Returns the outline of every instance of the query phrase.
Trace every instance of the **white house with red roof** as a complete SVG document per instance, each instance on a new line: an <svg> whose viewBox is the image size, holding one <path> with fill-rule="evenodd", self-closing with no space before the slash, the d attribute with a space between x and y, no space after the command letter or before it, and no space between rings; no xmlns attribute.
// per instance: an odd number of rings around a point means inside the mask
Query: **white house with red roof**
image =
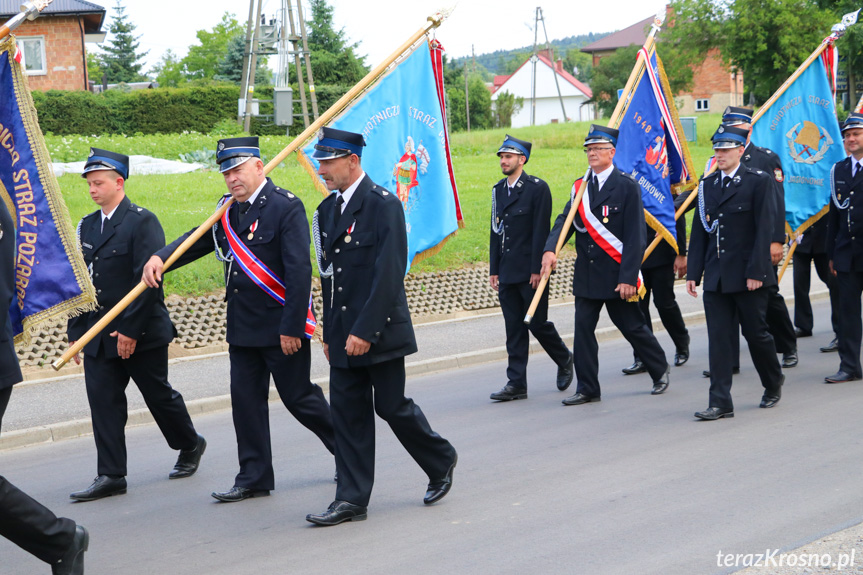
<svg viewBox="0 0 863 575"><path fill-rule="evenodd" d="M564 122L564 108L567 121L588 121L593 119L593 105L587 101L592 97L591 89L564 69L560 60L553 63L547 50L537 53L536 72L535 125ZM533 66L529 58L510 76L496 76L492 88L492 101L496 100L501 93L507 92L524 99L523 108L512 117L512 128L530 126L533 109ZM555 81L555 71L563 103L563 110Z"/></svg>

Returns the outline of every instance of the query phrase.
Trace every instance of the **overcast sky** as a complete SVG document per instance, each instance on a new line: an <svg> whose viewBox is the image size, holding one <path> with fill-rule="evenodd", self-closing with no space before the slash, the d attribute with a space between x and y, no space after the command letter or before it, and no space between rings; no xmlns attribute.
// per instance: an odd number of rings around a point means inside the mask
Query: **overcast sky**
<svg viewBox="0 0 863 575"><path fill-rule="evenodd" d="M534 4L516 0L444 0L440 5L435 2L401 2L377 0L328 0L333 9L336 27L343 28L352 42L359 42L359 54L367 56L366 63L371 66L377 65L423 25L431 11L455 5L455 10L437 31L437 36L451 58L469 55L473 46L477 54L530 45L534 39L533 27L537 5L542 8L549 40L591 32L600 33L624 28L663 9L667 0L606 0L602 1L548 0ZM249 0L124 0L126 12L137 28L142 50L149 50L144 70L148 71L167 49L171 49L181 57L187 53L188 47L196 42L195 31L211 28L219 22L223 13L230 12L242 23L248 18ZM281 8L282 0L264 0L263 12L272 17ZM87 0L108 8L108 20L113 16L114 0ZM304 15L309 18L308 2L304 0ZM540 23L540 42L545 40Z"/></svg>

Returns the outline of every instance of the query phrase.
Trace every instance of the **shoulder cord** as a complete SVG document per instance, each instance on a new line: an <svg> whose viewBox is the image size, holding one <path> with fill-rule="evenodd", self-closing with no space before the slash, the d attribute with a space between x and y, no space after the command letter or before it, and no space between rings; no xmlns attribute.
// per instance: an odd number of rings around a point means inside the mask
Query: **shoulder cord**
<svg viewBox="0 0 863 575"><path fill-rule="evenodd" d="M326 270L322 269L322 257L323 253L321 245L319 222L319 214L318 210L315 210L312 221L312 233L316 256L316 261L321 279L322 278L330 278L333 274L333 267L332 262Z"/></svg>

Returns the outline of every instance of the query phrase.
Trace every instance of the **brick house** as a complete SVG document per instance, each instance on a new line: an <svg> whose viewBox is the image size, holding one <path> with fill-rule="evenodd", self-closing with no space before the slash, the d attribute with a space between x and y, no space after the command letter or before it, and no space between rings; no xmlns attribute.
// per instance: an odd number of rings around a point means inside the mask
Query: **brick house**
<svg viewBox="0 0 863 575"><path fill-rule="evenodd" d="M85 43L99 43L104 41L106 33L101 29L106 15L106 9L96 4L82 0L53 0L35 21L26 21L14 32L23 55L31 89L43 91L54 89L67 90L89 90L89 80L87 68ZM19 12L20 0L0 0L0 21L5 21Z"/></svg>
<svg viewBox="0 0 863 575"><path fill-rule="evenodd" d="M701 63L693 65L693 82L691 91L678 94L675 100L681 115L691 115L701 112L721 112L728 106L743 106L743 73L730 70L723 63L719 51L712 48ZM595 67L603 57L613 54L618 48L634 45L642 46L648 35L655 17L651 16L626 28L605 37L581 49L581 51L592 55ZM661 34L657 38L659 55L662 56L661 44L662 38Z"/></svg>

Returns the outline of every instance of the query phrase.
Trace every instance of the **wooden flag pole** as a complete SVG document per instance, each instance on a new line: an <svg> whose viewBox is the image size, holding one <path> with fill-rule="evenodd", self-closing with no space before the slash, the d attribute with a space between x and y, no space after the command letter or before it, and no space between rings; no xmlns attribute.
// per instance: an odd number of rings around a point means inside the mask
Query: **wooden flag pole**
<svg viewBox="0 0 863 575"><path fill-rule="evenodd" d="M439 12L427 18L428 22L416 32L383 62L376 67L298 136L264 167L264 173L268 174L309 139L323 126L343 110L347 105L380 77L386 69L431 30L438 27L450 13ZM130 304L149 287L142 281L110 310L59 358L50 365L57 371L77 354ZM167 271L183 254L221 219L222 215L233 203L233 199L229 199L187 238L164 263L163 271Z"/></svg>
<svg viewBox="0 0 863 575"><path fill-rule="evenodd" d="M622 94L609 121L608 126L617 126L627 100L632 96L632 92L637 79L646 63L643 58L642 52L639 52L636 63L632 71ZM565 242L567 233L573 222L587 185L586 177L582 182L573 200L557 241L555 251L555 257L559 254ZM550 276L550 272L542 275L529 308L524 319L524 324L530 324L545 290ZM643 46L644 50L650 53L655 44L655 36L664 21L664 12L657 15L652 28Z"/></svg>
<svg viewBox="0 0 863 575"><path fill-rule="evenodd" d="M21 12L0 26L0 40L7 37L26 20L35 20L39 15L53 0L29 0L21 3Z"/></svg>

